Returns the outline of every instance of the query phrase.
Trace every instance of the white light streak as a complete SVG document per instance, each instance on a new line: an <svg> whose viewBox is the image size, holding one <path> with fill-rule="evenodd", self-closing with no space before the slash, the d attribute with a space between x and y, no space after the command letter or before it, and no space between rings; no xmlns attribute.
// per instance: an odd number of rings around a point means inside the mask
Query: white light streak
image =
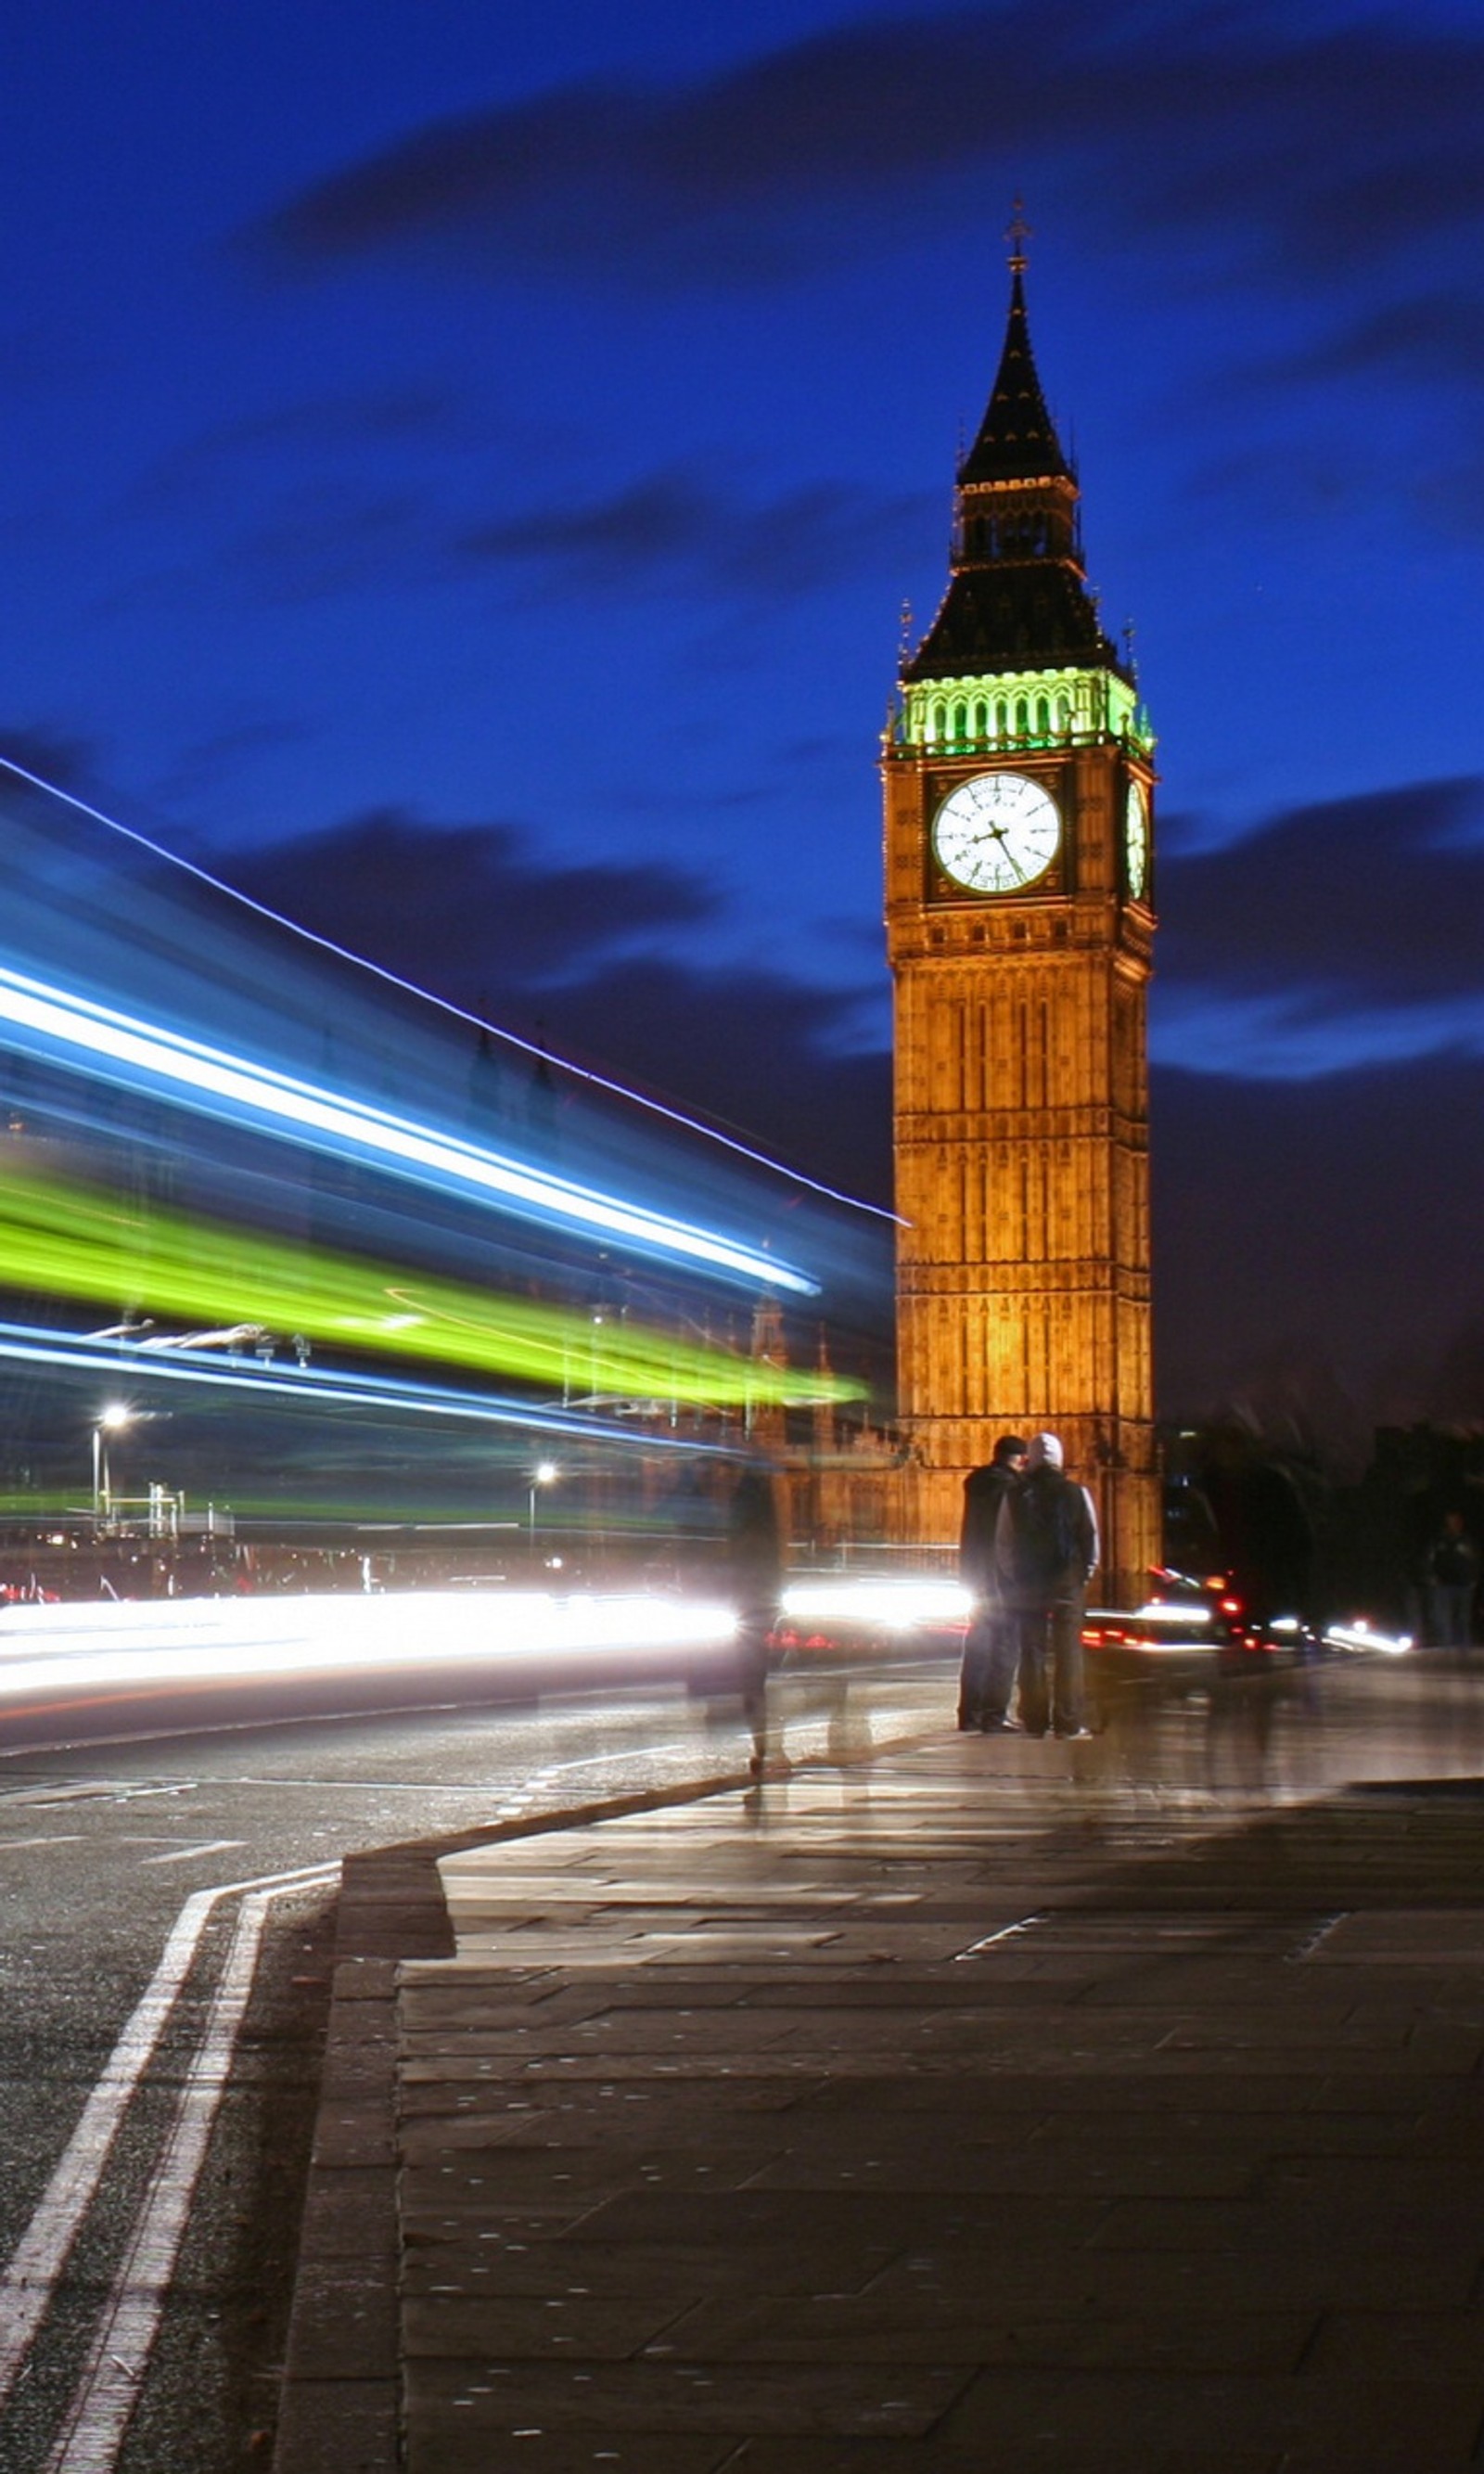
<svg viewBox="0 0 1484 2474"><path fill-rule="evenodd" d="M1326 1627L1323 1637L1327 1648L1393 1657L1404 1655L1414 1647L1412 1636L1392 1636L1373 1629L1365 1619L1359 1618L1348 1624L1338 1623Z"/></svg>
<svg viewBox="0 0 1484 2474"><path fill-rule="evenodd" d="M872 1218L897 1222L895 1213L842 1192L682 1111L564 1057L553 1057L549 1051L445 999L259 901L199 865L3 755L0 767L90 819L295 938L426 1005L450 1018L468 1025L546 1064L559 1063L562 1073L675 1126L795 1185Z"/></svg>
<svg viewBox="0 0 1484 2474"><path fill-rule="evenodd" d="M324 1368L232 1365L203 1350L196 1357L183 1346L168 1356L121 1342L100 1347L95 1339L44 1328L0 1324L0 1359L105 1373L117 1382L122 1365L136 1364L140 1380L247 1391L260 1397L312 1402L316 1406L355 1406L622 1444L626 1447L703 1455L720 1449L683 1436L671 1437L646 1426L637 1429L619 1420L605 1421L586 1413L547 1409L509 1397L418 1385L395 1376L340 1374Z"/></svg>
<svg viewBox="0 0 1484 2474"><path fill-rule="evenodd" d="M813 1297L819 1283L759 1249L575 1183L309 1083L7 970L0 968L0 1019L38 1039L83 1055L116 1079L119 1067L165 1082L191 1106L236 1109L285 1129L293 1139L377 1156L396 1174L495 1197L509 1207L625 1241L647 1251L676 1256L756 1282Z"/></svg>
<svg viewBox="0 0 1484 2474"><path fill-rule="evenodd" d="M903 1631L924 1624L946 1624L969 1620L974 1611L974 1598L958 1582L916 1575L900 1577L848 1576L791 1584L782 1594L781 1609L787 1620L802 1624L855 1623Z"/></svg>
<svg viewBox="0 0 1484 2474"><path fill-rule="evenodd" d="M638 1593L574 1595L499 1589L464 1592L409 1591L361 1596L275 1595L258 1600L200 1599L88 1605L27 1605L0 1610L0 1706L98 1689L158 1691L195 1685L336 1673L354 1674L542 1662L621 1669L639 1653L683 1661L693 1652L723 1646L736 1631L735 1612L722 1602Z"/></svg>

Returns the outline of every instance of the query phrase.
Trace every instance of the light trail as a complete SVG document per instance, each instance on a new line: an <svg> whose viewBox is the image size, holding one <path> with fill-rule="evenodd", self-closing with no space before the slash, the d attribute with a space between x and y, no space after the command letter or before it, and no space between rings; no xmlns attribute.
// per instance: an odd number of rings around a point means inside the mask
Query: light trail
<svg viewBox="0 0 1484 2474"><path fill-rule="evenodd" d="M83 1690L178 1688L203 1683L455 1666L547 1666L552 1677L588 1683L607 1671L617 1683L635 1660L671 1661L681 1673L692 1655L723 1649L736 1632L736 1610L722 1598L645 1590L572 1592L500 1588L470 1591L427 1590L140 1601L92 1605L31 1604L0 1608L0 1707L50 1692L68 1698ZM843 1575L791 1583L781 1601L784 1622L901 1634L962 1622L970 1601L957 1584L924 1575L900 1579Z"/></svg>
<svg viewBox="0 0 1484 2474"><path fill-rule="evenodd" d="M418 1591L335 1595L276 1593L259 1599L187 1599L87 1605L24 1605L0 1609L0 1708L99 1691L150 1691L301 1676L547 1664L554 1679L590 1681L605 1669L620 1679L635 1660L673 1661L679 1673L693 1654L723 1648L735 1632L735 1611L719 1600L641 1592L592 1594L495 1589L485 1591Z"/></svg>
<svg viewBox="0 0 1484 2474"><path fill-rule="evenodd" d="M33 788L53 798L269 925L435 1010L545 1064L558 1064L563 1075L652 1116L823 1199L873 1219L896 1223L894 1212L847 1194L795 1168L788 1167L755 1146L602 1074L578 1065L428 990L261 902L102 810L29 770L12 759L0 754L0 766Z"/></svg>
<svg viewBox="0 0 1484 2474"><path fill-rule="evenodd" d="M417 1385L400 1377L335 1373L320 1368L253 1367L231 1364L202 1350L148 1351L117 1341L102 1346L69 1333L0 1323L0 1360L105 1374L116 1386L129 1372L154 1383L205 1387L319 1406L356 1406L586 1441L642 1446L645 1451L725 1452L726 1447L594 1417L586 1413L475 1393Z"/></svg>
<svg viewBox="0 0 1484 2474"><path fill-rule="evenodd" d="M482 1196L526 1217L630 1245L641 1250L800 1296L817 1296L820 1283L796 1268L738 1241L566 1179L410 1119L401 1117L15 972L0 967L0 1021L10 1025L17 1045L41 1057L86 1058L88 1070L128 1087L165 1088L183 1104L231 1122L272 1128L295 1142L343 1157L377 1160L393 1174L442 1191Z"/></svg>
<svg viewBox="0 0 1484 2474"><path fill-rule="evenodd" d="M857 1396L861 1388L832 1375L782 1368L624 1320L428 1276L129 1202L11 1158L0 1197L0 1277L8 1286L99 1302L129 1296L141 1312L234 1326L249 1304L255 1323L344 1349L437 1361L565 1392L574 1389L629 1400L727 1407L755 1402L810 1402ZM119 1346L158 1363L163 1354L158 1342L147 1339Z"/></svg>
<svg viewBox="0 0 1484 2474"><path fill-rule="evenodd" d="M926 1626L963 1624L973 1615L975 1602L970 1592L955 1580L918 1574L899 1576L842 1575L791 1583L782 1593L781 1612L788 1623L827 1627L836 1623L904 1632Z"/></svg>

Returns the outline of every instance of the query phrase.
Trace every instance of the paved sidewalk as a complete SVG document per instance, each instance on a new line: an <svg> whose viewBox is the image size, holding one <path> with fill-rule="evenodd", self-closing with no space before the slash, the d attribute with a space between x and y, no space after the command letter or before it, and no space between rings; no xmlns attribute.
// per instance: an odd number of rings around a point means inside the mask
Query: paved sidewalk
<svg viewBox="0 0 1484 2474"><path fill-rule="evenodd" d="M280 2474L1448 2474L1484 2462L1484 1786L1446 1779L1239 1809L1105 1779L1102 1750L946 1737L864 1763L446 1853L415 1848L348 1865L337 1999L277 2462Z"/></svg>

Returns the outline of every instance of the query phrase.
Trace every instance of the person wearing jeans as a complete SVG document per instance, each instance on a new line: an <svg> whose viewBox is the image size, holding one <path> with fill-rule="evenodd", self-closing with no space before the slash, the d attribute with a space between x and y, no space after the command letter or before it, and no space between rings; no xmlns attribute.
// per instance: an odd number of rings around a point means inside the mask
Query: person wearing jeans
<svg viewBox="0 0 1484 2474"><path fill-rule="evenodd" d="M1089 1493L1064 1472L1061 1442L1056 1435L1043 1432L1030 1443L1024 1478L1001 1506L996 1532L996 1563L1004 1600L1013 1613L1018 1649L1018 1703L1021 1725L1028 1734L1044 1735L1049 1720L1059 1737L1085 1736L1082 1630L1087 1584L1098 1563L1100 1548L1096 1516Z"/></svg>

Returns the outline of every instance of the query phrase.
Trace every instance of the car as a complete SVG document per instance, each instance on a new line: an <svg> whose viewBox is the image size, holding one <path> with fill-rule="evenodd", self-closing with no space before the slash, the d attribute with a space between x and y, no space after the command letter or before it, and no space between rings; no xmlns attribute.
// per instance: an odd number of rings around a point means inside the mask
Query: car
<svg viewBox="0 0 1484 2474"><path fill-rule="evenodd" d="M1213 1709L1258 1691L1273 1695L1296 1688L1321 1652L1320 1640L1301 1616L1256 1617L1222 1575L1203 1580L1162 1566L1151 1572L1151 1594L1136 1609L1088 1609L1082 1628L1090 1723L1105 1727L1115 1714L1163 1700L1204 1695Z"/></svg>

